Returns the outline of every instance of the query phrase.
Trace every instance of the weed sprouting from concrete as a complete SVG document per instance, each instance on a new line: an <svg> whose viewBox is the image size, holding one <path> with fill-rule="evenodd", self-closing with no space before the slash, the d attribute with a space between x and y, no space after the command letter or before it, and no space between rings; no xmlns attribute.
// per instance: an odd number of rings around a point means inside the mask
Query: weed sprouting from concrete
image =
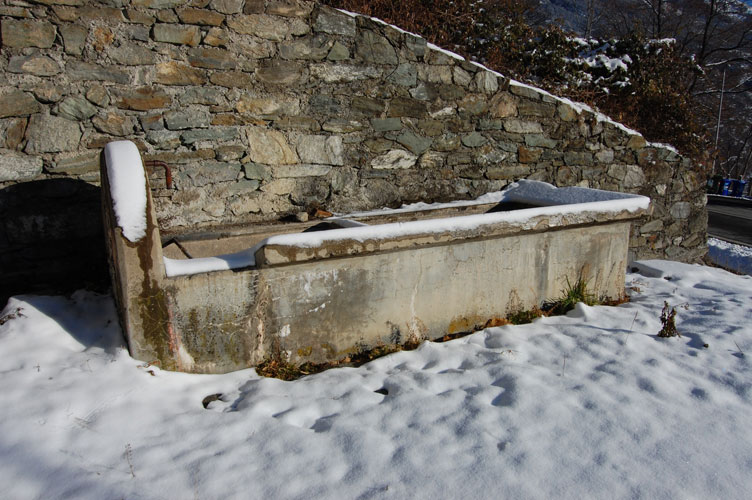
<svg viewBox="0 0 752 500"><path fill-rule="evenodd" d="M567 285L559 298L544 305L544 309L551 315L563 315L574 309L577 303L581 302L589 306L598 305L602 302L597 297L588 290L587 281L580 276L574 284L571 283L568 277L566 277Z"/></svg>

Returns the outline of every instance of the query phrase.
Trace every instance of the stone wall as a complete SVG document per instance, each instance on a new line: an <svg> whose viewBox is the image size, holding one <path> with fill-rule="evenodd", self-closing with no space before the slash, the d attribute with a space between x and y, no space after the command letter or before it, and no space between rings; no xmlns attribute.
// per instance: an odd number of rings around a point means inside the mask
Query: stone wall
<svg viewBox="0 0 752 500"><path fill-rule="evenodd" d="M690 162L669 148L648 144L641 136L593 113L433 48L420 38L364 17L355 17L308 2L284 0L9 0L0 7L1 38L0 125L0 256L6 294L30 289L30 270L42 284L47 273L74 287L82 279L95 282L105 277L98 201L100 149L109 141L128 138L137 144L146 160L162 160L171 166L173 181L168 187L162 168L152 171L153 194L162 230L180 231L201 226L271 220L320 208L340 212L413 202L472 198L522 178L638 193L654 199L653 217L634 228L631 246L634 256L695 260L705 253L706 217L702 178L690 169Z"/></svg>

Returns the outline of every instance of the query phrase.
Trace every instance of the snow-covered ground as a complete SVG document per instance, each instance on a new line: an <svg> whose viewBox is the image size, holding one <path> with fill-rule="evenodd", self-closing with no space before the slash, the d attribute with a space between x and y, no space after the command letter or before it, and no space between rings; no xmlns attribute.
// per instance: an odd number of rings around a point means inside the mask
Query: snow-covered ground
<svg viewBox="0 0 752 500"><path fill-rule="evenodd" d="M627 278L631 302L617 307L578 307L566 316L540 319L529 325L491 328L448 343L425 343L416 351L393 354L358 368L336 369L291 382L260 378L251 370L213 376L170 373L131 359L125 350L110 297L80 291L70 298L29 296L12 298L0 317L0 492L2 499L45 499L408 498L749 498L752 490L752 368L752 278L713 268L665 261L638 262ZM680 338L657 339L664 300L677 308ZM203 408L204 397L218 393L223 397Z"/></svg>
<svg viewBox="0 0 752 500"><path fill-rule="evenodd" d="M709 238L708 243L708 257L716 264L731 270L749 275L752 275L752 248L747 246L739 245L714 238Z"/></svg>

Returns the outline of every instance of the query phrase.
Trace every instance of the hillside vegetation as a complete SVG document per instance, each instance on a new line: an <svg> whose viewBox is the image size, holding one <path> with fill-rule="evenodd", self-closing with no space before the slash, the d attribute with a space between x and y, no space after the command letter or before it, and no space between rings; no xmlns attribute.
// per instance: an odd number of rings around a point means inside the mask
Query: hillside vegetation
<svg viewBox="0 0 752 500"><path fill-rule="evenodd" d="M553 20L535 0L407 0L400 2L385 0L325 0L328 5L376 17L422 35L432 42L457 52L512 77L533 83L554 93L587 103L642 133L650 141L672 144L694 160L698 168L711 168L715 162L720 171L742 175L748 170L752 151L752 129L746 119L748 93L743 92L749 72L752 17L736 9L740 4L734 0L690 1L678 3L665 0L620 0L616 2L582 1L582 8L571 15L585 19ZM722 68L729 70L724 89L726 114L717 147L715 135L721 87L717 72ZM567 32L560 25L582 25L581 33Z"/></svg>

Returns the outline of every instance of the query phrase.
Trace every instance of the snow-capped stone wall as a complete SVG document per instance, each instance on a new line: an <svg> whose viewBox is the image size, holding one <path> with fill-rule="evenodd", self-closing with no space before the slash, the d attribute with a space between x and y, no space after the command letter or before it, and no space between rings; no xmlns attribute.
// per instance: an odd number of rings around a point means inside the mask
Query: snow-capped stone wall
<svg viewBox="0 0 752 500"><path fill-rule="evenodd" d="M0 223L0 251L6 283L30 283L23 275L33 265L37 275L58 268L104 275L104 266L90 266L102 248L97 193L101 149L111 140L130 139L136 143L146 160L161 160L171 165L173 184L167 187L161 168L152 172L152 193L163 231L275 219L320 207L332 211L352 211L413 202L473 198L523 178L643 194L655 200L653 218L634 228L631 246L634 256L694 260L706 252L706 217L702 178L672 148L648 144L641 136L585 108L515 82L429 45L421 38L365 17L350 15L309 2L282 0L42 0L9 2L0 7L1 54L0 99L0 207L6 215ZM70 250L87 240L86 249Z"/></svg>

